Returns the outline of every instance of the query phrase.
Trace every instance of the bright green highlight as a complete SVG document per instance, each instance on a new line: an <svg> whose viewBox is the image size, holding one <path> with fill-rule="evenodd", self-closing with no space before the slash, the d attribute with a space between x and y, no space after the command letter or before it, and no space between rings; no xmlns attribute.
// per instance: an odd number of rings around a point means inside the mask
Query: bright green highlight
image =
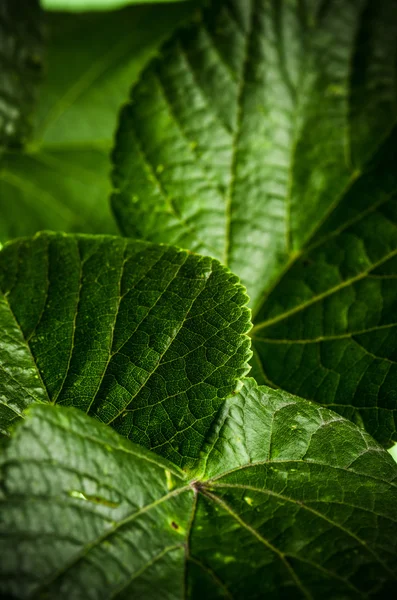
<svg viewBox="0 0 397 600"><path fill-rule="evenodd" d="M182 0L41 0L41 4L44 9L51 10L78 11L103 10L115 10L131 4L159 3L184 1Z"/></svg>

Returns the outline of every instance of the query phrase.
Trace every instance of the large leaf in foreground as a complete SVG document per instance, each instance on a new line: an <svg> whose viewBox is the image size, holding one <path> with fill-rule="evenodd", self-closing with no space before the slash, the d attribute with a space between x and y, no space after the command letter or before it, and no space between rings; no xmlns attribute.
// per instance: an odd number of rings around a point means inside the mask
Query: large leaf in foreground
<svg viewBox="0 0 397 600"><path fill-rule="evenodd" d="M163 40L188 13L189 7L184 3L168 7L131 7L124 10L107 14L85 15L46 14L49 37L46 79L41 90L33 137L24 153L7 153L0 167L0 241L34 233L43 229L91 233L116 233L108 202L111 186L109 180L110 163L109 152L112 145L117 113L127 97L131 82L154 54Z"/></svg>
<svg viewBox="0 0 397 600"><path fill-rule="evenodd" d="M198 456L203 440L224 398L233 392L248 369L250 341L246 334L250 327L250 312L245 306L247 299L244 289L233 274L215 260L175 248L108 236L78 236L44 233L30 240L21 240L10 243L0 252L0 424L4 432L12 421L22 416L25 408L34 401L71 405L97 417L134 441L172 458L175 463L187 464Z"/></svg>
<svg viewBox="0 0 397 600"><path fill-rule="evenodd" d="M397 378L395 360L396 291L393 281L397 274L393 260L397 252L396 178L396 103L397 1L343 2L339 0L312 2L282 2L234 0L214 2L197 23L177 34L165 47L163 60L155 60L132 91L131 102L122 113L115 151L113 208L124 233L155 241L173 243L221 258L241 278L249 293L254 316L255 375L259 380L331 406L365 427L385 445L397 439Z"/></svg>
<svg viewBox="0 0 397 600"><path fill-rule="evenodd" d="M172 465L119 437L115 432L75 410L37 405L31 408L25 422L17 428L3 458L2 544L1 583L3 593L13 592L18 598L37 597L83 600L142 598L146 600L221 599L249 600L291 598L355 599L388 597L395 587L397 574L396 548L397 532L396 485L397 467L390 456L354 425L324 409L284 393L256 387L250 379L240 394L227 402L207 442L201 465L201 475L191 480Z"/></svg>
<svg viewBox="0 0 397 600"><path fill-rule="evenodd" d="M41 13L38 0L1 0L0 5L0 63L1 67L0 90L0 149L10 146L20 146L26 139L31 127L31 114L36 97L37 87L41 77L43 47Z"/></svg>

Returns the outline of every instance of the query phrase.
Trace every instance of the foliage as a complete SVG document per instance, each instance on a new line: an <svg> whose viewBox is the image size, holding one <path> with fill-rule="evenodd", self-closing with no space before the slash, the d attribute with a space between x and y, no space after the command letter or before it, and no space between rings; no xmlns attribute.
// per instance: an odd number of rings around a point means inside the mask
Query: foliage
<svg viewBox="0 0 397 600"><path fill-rule="evenodd" d="M8 152L0 164L0 241L31 234L42 229L90 233L117 233L108 204L111 187L109 180L109 154L111 149L117 111L126 98L130 85L134 82L143 66L157 51L160 44L175 25L189 13L188 8L181 4L167 7L131 7L119 12L83 15L49 14L45 20L48 42L47 77L42 87L36 112L33 134L23 152ZM71 49L75 54L76 60L71 60Z"/></svg>
<svg viewBox="0 0 397 600"><path fill-rule="evenodd" d="M254 327L252 336L257 380L322 403L360 424L385 445L396 439L397 379L396 363L396 205L397 175L395 164L397 106L395 94L395 65L397 30L397 3L353 2L343 8L341 2L307 4L307 11L297 11L295 2L273 3L265 2L216 2L204 13L201 23L176 35L166 47L163 58L148 66L132 94L132 101L122 112L114 156L114 184L118 190L112 201L121 230L127 235L176 244L218 257L242 278L251 299Z"/></svg>
<svg viewBox="0 0 397 600"><path fill-rule="evenodd" d="M13 598L154 600L296 598L354 599L392 597L397 579L396 463L385 449L397 438L396 270L397 0L330 0L207 0L197 12L198 1L75 15L40 13L37 3L20 12L27 0L5 1L1 15L0 58L7 74L1 86L0 237L6 243L0 251L0 418L1 538L0 595ZM44 23L47 28L48 71L36 109L32 112L40 78ZM109 154L121 106L114 144L111 184Z"/></svg>
<svg viewBox="0 0 397 600"><path fill-rule="evenodd" d="M12 591L22 597L82 598L237 598L278 597L311 598L325 597L340 598L386 597L395 574L396 533L395 464L364 432L329 411L270 388L258 388L253 380L247 380L241 393L225 405L205 443L197 473L192 477L173 465L114 434L112 430L74 410L33 406L24 424L18 428L4 456L3 468L6 493L4 519L11 533L15 550L2 567L12 579ZM22 576L18 556L23 555L27 563Z"/></svg>
<svg viewBox="0 0 397 600"><path fill-rule="evenodd" d="M250 313L246 307L247 297L237 277L215 260L170 247L106 236L70 236L62 234L41 234L32 239L7 244L0 254L0 287L2 294L0 324L6 340L0 359L4 366L1 394L7 397L0 418L3 431L18 417L29 404L36 401L75 406L110 424L124 435L171 458L178 464L197 458L202 440L224 398L234 392L238 381L246 374L251 351L247 332L250 328ZM19 360L10 361L11 348Z"/></svg>

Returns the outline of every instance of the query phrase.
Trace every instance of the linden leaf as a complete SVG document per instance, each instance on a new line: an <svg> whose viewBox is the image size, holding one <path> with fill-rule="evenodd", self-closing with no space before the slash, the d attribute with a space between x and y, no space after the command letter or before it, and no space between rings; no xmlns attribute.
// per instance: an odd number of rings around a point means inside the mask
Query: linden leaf
<svg viewBox="0 0 397 600"><path fill-rule="evenodd" d="M36 405L29 409L27 419L18 426L3 456L2 530L6 547L2 554L0 590L22 599L43 597L84 600L144 598L148 600L219 599L251 600L289 598L356 599L390 597L397 578L397 524L396 492L397 464L366 433L334 413L285 393L258 387L249 379L240 394L226 403L208 439L196 477L188 476L156 455L134 445L93 419L73 409Z"/></svg>
<svg viewBox="0 0 397 600"><path fill-rule="evenodd" d="M240 277L250 296L253 313L254 372L257 380L322 403L360 424L385 445L397 440L397 381L396 360L397 268L396 191L397 105L396 100L397 0L346 2L342 0L279 1L257 0L214 0L190 26L177 33L164 47L162 56L146 68L121 116L115 149L113 208L122 233L153 241L171 243L219 258Z"/></svg>
<svg viewBox="0 0 397 600"><path fill-rule="evenodd" d="M198 457L205 436L225 397L233 393L248 370L248 361L251 355L248 333L251 326L246 294L237 277L215 260L175 248L108 236L79 236L45 233L30 239L23 239L7 244L0 253L0 403L0 424L4 434L12 421L23 416L23 410L33 402L48 402L77 407L109 424L126 437L172 459L175 463L186 465Z"/></svg>

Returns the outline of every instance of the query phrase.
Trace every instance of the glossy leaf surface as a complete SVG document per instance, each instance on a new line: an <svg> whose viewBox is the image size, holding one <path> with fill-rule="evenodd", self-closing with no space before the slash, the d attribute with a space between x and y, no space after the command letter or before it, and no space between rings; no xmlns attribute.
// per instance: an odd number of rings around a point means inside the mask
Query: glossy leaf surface
<svg viewBox="0 0 397 600"><path fill-rule="evenodd" d="M193 479L162 459L126 441L110 429L76 410L36 405L30 409L26 420L17 428L2 459L3 490L2 529L7 548L2 563L2 591L22 597L44 597L84 599L133 598L178 600L193 598L252 600L266 598L384 598L394 589L396 577L396 463L369 436L334 413L281 392L258 387L249 379L239 395L227 401L207 440L198 473Z"/></svg>
<svg viewBox="0 0 397 600"><path fill-rule="evenodd" d="M122 232L150 240L172 243L218 257L242 278L250 296L254 319L255 374L258 380L326 404L364 427L386 446L396 439L397 381L395 350L396 313L396 171L395 167L397 106L396 101L397 5L396 0L343 2L338 0L313 2L253 0L214 1L190 27L181 31L164 47L164 56L146 69L121 117L114 156L114 183L113 208Z"/></svg>
<svg viewBox="0 0 397 600"><path fill-rule="evenodd" d="M108 236L78 236L44 233L32 239L16 241L5 246L0 253L0 331L0 409L1 427L5 433L10 423L22 416L25 408L33 402L49 402L76 407L95 416L132 440L172 459L177 464L187 464L198 457L204 438L224 398L235 391L239 381L247 372L251 341L246 334L250 328L250 312L245 306L247 299L244 289L233 274L215 260L170 247Z"/></svg>

